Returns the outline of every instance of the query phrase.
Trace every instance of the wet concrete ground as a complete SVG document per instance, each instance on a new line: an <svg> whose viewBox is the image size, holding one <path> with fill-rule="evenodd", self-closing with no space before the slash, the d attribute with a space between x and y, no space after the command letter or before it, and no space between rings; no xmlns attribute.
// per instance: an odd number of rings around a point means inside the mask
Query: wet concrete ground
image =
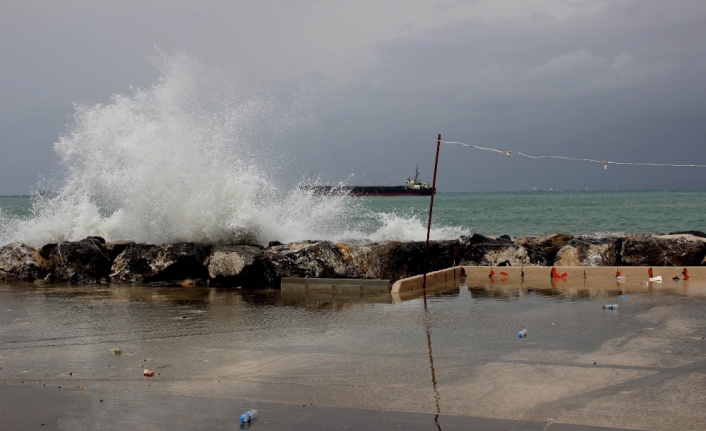
<svg viewBox="0 0 706 431"><path fill-rule="evenodd" d="M5 431L34 429L49 430L212 430L224 430L243 429L281 431L336 430L437 430L456 431L467 430L490 431L607 431L619 429L522 420L508 420L458 416L305 405L294 405L268 402L153 394L78 390L74 388L53 387L48 390L28 386L2 385L0 389L1 422ZM239 413L256 408L260 417L250 423L240 424L238 420Z"/></svg>
<svg viewBox="0 0 706 431"><path fill-rule="evenodd" d="M607 288L493 285L467 279L467 285L445 287L423 301L420 297L302 295L203 288L184 288L0 285L0 401L3 406L0 429L27 429L35 426L59 429L206 429L233 428L240 412L255 407L262 413L251 429L438 429L435 416L443 429L552 429L580 430L584 426L655 430L701 430L706 422L706 299L675 283L651 290ZM603 303L620 303L619 310L602 310ZM519 341L517 331L526 326L530 337ZM152 379L142 377L144 367L156 372ZM120 346L120 356L111 352Z"/></svg>

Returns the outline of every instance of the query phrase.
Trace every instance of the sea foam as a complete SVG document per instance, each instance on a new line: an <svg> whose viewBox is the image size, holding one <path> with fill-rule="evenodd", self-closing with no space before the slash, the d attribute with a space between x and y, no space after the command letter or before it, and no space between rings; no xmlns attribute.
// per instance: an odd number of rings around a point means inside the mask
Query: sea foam
<svg viewBox="0 0 706 431"><path fill-rule="evenodd" d="M275 129L285 130L297 113L282 107L271 99L243 91L227 76L204 66L188 55L160 55L159 59L160 77L153 85L113 96L108 104L76 105L72 124L53 146L64 175L54 194L34 197L32 216L22 220L0 217L0 244L17 241L37 246L52 242L78 240L90 235L102 236L109 241L126 239L157 244L180 241L231 243L246 240L265 244L272 240L286 242L310 239L343 240L424 240L426 225L416 218L396 215L366 213L353 197L344 195L320 197L292 185L281 186L275 178L273 166L286 162L287 149L272 149L264 139ZM437 228L432 231L432 238L454 237L468 232L459 228Z"/></svg>

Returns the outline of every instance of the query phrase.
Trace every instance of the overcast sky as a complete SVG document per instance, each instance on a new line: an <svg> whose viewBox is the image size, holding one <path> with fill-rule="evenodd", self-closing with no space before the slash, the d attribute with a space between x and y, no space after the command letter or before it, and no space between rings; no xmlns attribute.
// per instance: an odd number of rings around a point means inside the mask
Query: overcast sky
<svg viewBox="0 0 706 431"><path fill-rule="evenodd" d="M431 180L436 134L450 140L531 153L585 157L603 160L706 164L706 1L602 0L332 1L89 1L33 2L5 0L0 15L0 194L26 194L35 187L41 175L49 175L57 161L52 146L70 123L75 104L109 103L113 93L128 93L129 86L148 87L159 75L150 59L157 45L162 52L185 52L211 67L237 74L240 84L261 92L296 92L307 86L307 114L316 118L278 144L293 159L279 173L299 180L312 173L326 181L347 181L363 184L399 184L418 164L424 180ZM617 167L508 157L459 147L442 146L438 184L441 191L519 190L535 187L561 189L706 188L706 169Z"/></svg>

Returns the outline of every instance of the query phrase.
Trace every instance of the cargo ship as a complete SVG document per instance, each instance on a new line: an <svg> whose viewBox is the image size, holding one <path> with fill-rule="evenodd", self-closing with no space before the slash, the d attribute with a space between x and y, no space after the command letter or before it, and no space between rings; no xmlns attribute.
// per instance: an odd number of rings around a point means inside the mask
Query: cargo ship
<svg viewBox="0 0 706 431"><path fill-rule="evenodd" d="M345 185L333 186L325 185L321 186L315 185L303 185L301 188L308 191L312 191L315 195L337 195L344 194L352 196L428 196L432 194L432 188L428 183L420 182L418 169L416 170L414 178L409 177L405 180L404 185L398 186L349 186Z"/></svg>

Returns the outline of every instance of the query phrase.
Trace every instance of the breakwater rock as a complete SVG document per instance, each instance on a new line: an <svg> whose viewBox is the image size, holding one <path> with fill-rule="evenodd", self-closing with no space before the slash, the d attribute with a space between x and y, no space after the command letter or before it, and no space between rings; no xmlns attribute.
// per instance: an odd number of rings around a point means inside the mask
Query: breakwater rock
<svg viewBox="0 0 706 431"><path fill-rule="evenodd" d="M194 243L178 243L159 245L135 243L131 241L107 242L98 237L89 237L80 241L49 244L37 249L21 243L12 243L0 248L0 280L18 280L40 282L151 284L202 284L253 287L277 287L283 277L294 276L313 278L380 278L394 280L420 274L424 271L425 242L397 242L352 244L323 241L307 241L285 244L273 242L266 247L255 245L214 246ZM575 236L561 234L513 239L508 236L488 237L477 235L430 243L428 271L432 271L457 265L504 266L536 265L541 266L693 266L706 265L706 239L690 232L666 235L652 234L591 234Z"/></svg>

